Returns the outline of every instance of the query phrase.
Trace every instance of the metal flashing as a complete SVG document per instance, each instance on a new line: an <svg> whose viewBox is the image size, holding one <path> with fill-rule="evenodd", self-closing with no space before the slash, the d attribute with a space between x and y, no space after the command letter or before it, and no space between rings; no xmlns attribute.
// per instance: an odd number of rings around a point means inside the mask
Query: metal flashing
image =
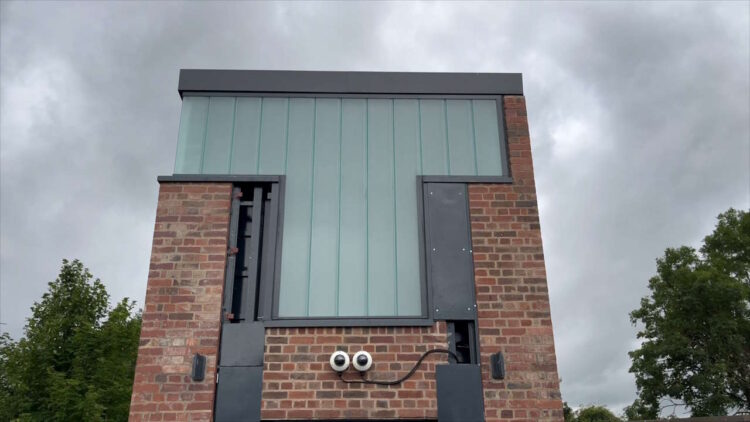
<svg viewBox="0 0 750 422"><path fill-rule="evenodd" d="M301 327L410 327L425 327L432 326L435 321L431 318L409 317L350 317L328 318L279 318L263 322L266 327L284 327L288 328Z"/></svg>
<svg viewBox="0 0 750 422"><path fill-rule="evenodd" d="M179 74L178 91L181 97L187 92L245 92L343 94L438 94L457 95L464 94L487 95L523 95L522 77L521 73L434 73L412 72L362 72L316 71L256 70L181 69Z"/></svg>
<svg viewBox="0 0 750 422"><path fill-rule="evenodd" d="M420 176L423 183L461 183L476 184L480 183L485 184L509 184L513 183L513 179L508 176L469 176L453 175L449 176L429 175Z"/></svg>
<svg viewBox="0 0 750 422"><path fill-rule="evenodd" d="M173 175L156 176L159 183L214 183L223 182L238 183L261 182L283 182L285 175L238 175L216 174L175 174Z"/></svg>

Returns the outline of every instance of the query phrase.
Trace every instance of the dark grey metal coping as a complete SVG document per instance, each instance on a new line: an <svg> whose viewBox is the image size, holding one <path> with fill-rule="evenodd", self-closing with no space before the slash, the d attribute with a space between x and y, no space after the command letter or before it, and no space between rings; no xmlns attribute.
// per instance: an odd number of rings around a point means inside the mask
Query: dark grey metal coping
<svg viewBox="0 0 750 422"><path fill-rule="evenodd" d="M173 175L157 176L157 180L159 183L198 182L204 182L208 183L215 182L233 182L237 183L254 182L277 182L283 179L286 176L274 175L236 175L214 174L175 174Z"/></svg>
<svg viewBox="0 0 750 422"><path fill-rule="evenodd" d="M442 73L309 71L254 70L180 69L178 91L181 97L187 92L280 93L355 94L396 94L495 95L523 95L522 75L518 73Z"/></svg>

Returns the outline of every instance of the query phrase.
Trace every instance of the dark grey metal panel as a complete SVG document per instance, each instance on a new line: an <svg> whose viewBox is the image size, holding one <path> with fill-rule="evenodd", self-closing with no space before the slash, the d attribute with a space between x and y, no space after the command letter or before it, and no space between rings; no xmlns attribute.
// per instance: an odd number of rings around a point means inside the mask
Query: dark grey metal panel
<svg viewBox="0 0 750 422"><path fill-rule="evenodd" d="M275 92L298 93L343 93L402 94L446 94L523 95L522 77L521 73L422 73L400 72L350 72L314 71L231 70L195 69L182 69L179 76L178 91L182 97L183 92L199 92L203 91L226 92Z"/></svg>
<svg viewBox="0 0 750 422"><path fill-rule="evenodd" d="M216 398L215 415L214 422L255 422L260 421L260 414L262 383L262 367L220 367Z"/></svg>
<svg viewBox="0 0 750 422"><path fill-rule="evenodd" d="M485 421L484 414L483 395L480 366L469 364L457 364L455 365L440 365L436 366L438 417L438 422L481 422Z"/></svg>
<svg viewBox="0 0 750 422"><path fill-rule="evenodd" d="M260 322L243 322L239 323L224 323L222 328L221 341L221 351L219 364L222 366L260 366L263 364L264 342L264 325Z"/></svg>
<svg viewBox="0 0 750 422"><path fill-rule="evenodd" d="M424 191L428 278L432 292L433 317L438 320L451 319L474 319L476 315L473 261L471 248L470 223L468 208L468 194L466 185L458 183L426 183Z"/></svg>

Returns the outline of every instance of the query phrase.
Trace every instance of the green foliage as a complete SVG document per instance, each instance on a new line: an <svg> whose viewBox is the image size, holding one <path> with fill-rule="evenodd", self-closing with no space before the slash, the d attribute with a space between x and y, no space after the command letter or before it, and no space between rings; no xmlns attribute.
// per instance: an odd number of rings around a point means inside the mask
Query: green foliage
<svg viewBox="0 0 750 422"><path fill-rule="evenodd" d="M63 260L63 266L56 281L49 283L49 290L32 308L32 316L28 319L24 337L15 343L5 334L0 337L0 420L20 421L127 421L141 321L139 312L134 312L135 303L124 299L110 309L109 297L103 284L92 276L81 262Z"/></svg>
<svg viewBox="0 0 750 422"><path fill-rule="evenodd" d="M657 275L649 281L650 296L642 299L640 308L630 313L631 322L643 324L637 338L644 340L639 348L629 353L632 360L630 372L635 373L639 399L625 411L627 417L655 417L660 413L662 400L677 400L689 408L694 416L726 415L730 409L750 409L750 213L731 209L718 216L718 223L713 233L705 238L699 253L689 246L666 250L663 258L657 259Z"/></svg>
<svg viewBox="0 0 750 422"><path fill-rule="evenodd" d="M636 421L654 419L658 419L658 412L651 408L645 405L640 399L636 399L632 405L625 407L624 412L624 416L626 420L631 421Z"/></svg>
<svg viewBox="0 0 750 422"><path fill-rule="evenodd" d="M574 416L573 411L569 406L567 402L563 402L563 411L564 421L567 422L571 422L574 420Z"/></svg>
<svg viewBox="0 0 750 422"><path fill-rule="evenodd" d="M569 406L564 402L563 408L564 418L565 422L620 422L621 420L604 406L598 406L594 405L582 407L573 412Z"/></svg>

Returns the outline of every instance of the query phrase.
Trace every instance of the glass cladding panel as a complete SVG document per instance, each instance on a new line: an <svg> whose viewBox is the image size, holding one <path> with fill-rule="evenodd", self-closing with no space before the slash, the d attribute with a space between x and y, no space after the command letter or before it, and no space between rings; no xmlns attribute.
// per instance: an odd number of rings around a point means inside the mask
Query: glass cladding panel
<svg viewBox="0 0 750 422"><path fill-rule="evenodd" d="M421 173L421 163L419 129L419 109L417 100L395 100L394 119L395 200L394 207L395 211L397 284L397 315L402 316L417 316L422 314L421 303L421 285L420 280L416 176Z"/></svg>
<svg viewBox="0 0 750 422"><path fill-rule="evenodd" d="M261 124L259 152L258 156L260 156L257 174L269 174L273 175L280 174L284 171L286 156L286 143L287 123L288 99L282 98L263 98L261 114L262 115Z"/></svg>
<svg viewBox="0 0 750 422"><path fill-rule="evenodd" d="M337 315L338 295L339 227L340 147L340 126L341 118L340 99L316 99L315 143L311 227L309 297L309 316L326 316Z"/></svg>
<svg viewBox="0 0 750 422"><path fill-rule="evenodd" d="M206 124L208 113L209 97L193 97L187 96L183 98L178 139L178 145L175 163L175 174L196 174L201 172L202 159L203 155L203 145L206 134Z"/></svg>
<svg viewBox="0 0 750 422"><path fill-rule="evenodd" d="M447 114L447 122L449 146L450 166L450 174L455 175L476 175L476 160L474 138L474 131L472 115L471 100L446 100Z"/></svg>
<svg viewBox="0 0 750 422"><path fill-rule="evenodd" d="M446 130L446 113L444 100L420 100L421 116L422 163L423 175L450 175L449 169L447 145Z"/></svg>
<svg viewBox="0 0 750 422"><path fill-rule="evenodd" d="M174 174L263 174L286 175L281 274L278 311L280 317L335 316L416 316L422 314L422 288L420 274L416 175L502 175L501 136L504 132L495 100L391 99L336 98L222 97L184 96Z"/></svg>
<svg viewBox="0 0 750 422"><path fill-rule="evenodd" d="M361 316L367 314L367 181L367 123L366 104L364 99L342 99L341 140L341 181L339 271L338 312L339 316Z"/></svg>
<svg viewBox="0 0 750 422"><path fill-rule="evenodd" d="M500 131L498 127L498 120L496 100L472 100L474 112L474 120L477 155L477 169L479 175L502 175L500 141Z"/></svg>
<svg viewBox="0 0 750 422"><path fill-rule="evenodd" d="M260 134L261 102L261 98L245 97L237 97L234 126L234 137L231 162L230 173L237 174L255 174L258 166L257 158L258 145Z"/></svg>
<svg viewBox="0 0 750 422"><path fill-rule="evenodd" d="M282 261L278 313L282 317L308 316L308 284L309 276L311 204L312 200L313 156L315 103L313 99L305 98L292 98L289 105L289 125L288 150L285 191L282 251Z"/></svg>
<svg viewBox="0 0 750 422"><path fill-rule="evenodd" d="M228 173L229 169L233 135L235 103L235 98L231 97L210 97L206 133L206 138L204 147L203 158L202 173L209 174L224 174Z"/></svg>
<svg viewBox="0 0 750 422"><path fill-rule="evenodd" d="M395 315L397 302L395 254L394 177L393 142L393 101L386 99L369 99L368 104L368 262L368 315Z"/></svg>

